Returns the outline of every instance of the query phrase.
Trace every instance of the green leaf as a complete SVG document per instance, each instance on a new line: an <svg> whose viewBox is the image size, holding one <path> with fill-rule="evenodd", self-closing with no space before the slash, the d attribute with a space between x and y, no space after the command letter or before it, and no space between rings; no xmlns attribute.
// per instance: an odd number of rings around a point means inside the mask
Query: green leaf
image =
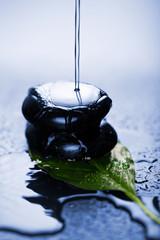
<svg viewBox="0 0 160 240"><path fill-rule="evenodd" d="M64 181L73 185L84 189L93 190L120 190L124 192L127 196L139 205L143 211L155 221L160 224L160 218L153 214L141 201L137 196L135 190L135 171L134 162L128 149L119 142L118 142L114 149L108 154L98 159L94 159L81 161L67 161L56 159L48 158L44 158L30 150L30 155L32 159L36 162L38 166L48 172L53 178Z"/></svg>

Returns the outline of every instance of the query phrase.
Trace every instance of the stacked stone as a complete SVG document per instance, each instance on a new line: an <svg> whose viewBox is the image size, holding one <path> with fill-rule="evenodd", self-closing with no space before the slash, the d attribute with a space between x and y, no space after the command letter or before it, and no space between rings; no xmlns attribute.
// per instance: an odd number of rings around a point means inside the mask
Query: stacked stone
<svg viewBox="0 0 160 240"><path fill-rule="evenodd" d="M87 160L87 159L100 157L110 152L117 142L117 134L110 124L107 123L106 116L110 109L112 104L112 101L105 92L98 88L89 84L81 83L80 91L74 91L73 83L68 82L66 83L49 83L33 88L28 91L28 95L25 99L22 106L22 110L24 117L28 120L26 131L26 135L30 149L45 157L50 157L65 160Z"/></svg>

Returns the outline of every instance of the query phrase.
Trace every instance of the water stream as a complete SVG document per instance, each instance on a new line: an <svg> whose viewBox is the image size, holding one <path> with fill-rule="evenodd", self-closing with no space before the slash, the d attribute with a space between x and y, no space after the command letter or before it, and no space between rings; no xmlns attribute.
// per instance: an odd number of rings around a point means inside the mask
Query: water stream
<svg viewBox="0 0 160 240"><path fill-rule="evenodd" d="M79 91L80 89L80 0L75 0L75 91Z"/></svg>
<svg viewBox="0 0 160 240"><path fill-rule="evenodd" d="M30 158L24 132L26 123L21 113L21 105L26 92L26 87L22 81L10 82L6 80L6 89L0 94L0 128L1 132L0 137L0 239L4 240L8 239L13 240L66 240L73 239L78 240L82 239L87 240L91 238L94 240L101 239L99 240L113 239L117 240L126 239L131 240L160 239L160 227L148 217L131 201L119 192L95 192L79 189L52 178L47 174L39 169ZM124 141L127 146L131 151L135 161L136 171L136 190L137 194L151 211L158 215L160 211L160 169L159 165L160 157L159 151L160 141L159 114L157 110L159 107L159 103L148 98L150 96L159 97L159 92L155 90L152 84L145 87L141 93L142 101L139 107L138 93L133 99L126 100L121 85L116 91L116 85L112 88L119 98L119 102L114 102L113 114L109 120L116 129L120 139ZM75 3L75 72L75 86L78 102L81 103L79 80L80 38L80 0L76 0ZM143 109L136 112L137 107ZM149 93L144 93L147 88ZM31 79L30 83L31 87L33 83Z"/></svg>

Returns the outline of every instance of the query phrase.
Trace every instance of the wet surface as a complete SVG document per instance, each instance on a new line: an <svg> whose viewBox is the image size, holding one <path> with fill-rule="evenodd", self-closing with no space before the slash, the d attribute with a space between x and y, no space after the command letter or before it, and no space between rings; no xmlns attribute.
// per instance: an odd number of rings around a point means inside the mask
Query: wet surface
<svg viewBox="0 0 160 240"><path fill-rule="evenodd" d="M61 240L89 238L102 240L105 239L159 239L160 235L160 227L147 217L135 204L118 192L112 193L88 192L75 188L51 178L45 173L36 168L26 151L28 148L24 134L26 123L21 112L21 105L28 87L19 82L19 89L12 85L4 86L0 98L1 113L0 118L1 133L0 138L0 193L1 197L0 206L0 239L21 239L41 239L52 239ZM127 95L118 94L119 88L112 88L113 94L114 105L108 117L108 121L113 125L117 132L121 141L129 148L134 158L136 169L136 190L139 197L144 201L148 208L158 215L160 207L160 156L159 149L160 137L159 112L156 110L159 105L158 96L158 88L151 85L143 91L143 98L141 89L137 90L137 98L131 96L130 101L126 102ZM129 96L134 89L128 89ZM138 105L141 100L141 106Z"/></svg>
<svg viewBox="0 0 160 240"><path fill-rule="evenodd" d="M56 181L35 167L27 152L28 148L25 136L26 123L21 112L22 103L27 94L27 90L31 87L60 79L73 80L74 71L73 44L73 7L71 3L64 1L23 1L18 0L14 1L0 1L1 36L0 43L1 50L0 61L0 80L1 84L0 93L0 240L78 240L82 239L105 240L160 239L160 227L149 218L131 201L119 192L87 192L70 186L62 182ZM159 9L160 5L158 1L132 1L128 4L124 1L114 3L102 0L100 5L98 1L83 1L82 6L82 49L81 80L96 85L106 91L113 100L113 106L107 117L108 122L115 128L122 143L128 147L132 154L136 169L136 188L137 194L151 211L158 215L160 211L160 108L160 83L159 58L160 54Z"/></svg>

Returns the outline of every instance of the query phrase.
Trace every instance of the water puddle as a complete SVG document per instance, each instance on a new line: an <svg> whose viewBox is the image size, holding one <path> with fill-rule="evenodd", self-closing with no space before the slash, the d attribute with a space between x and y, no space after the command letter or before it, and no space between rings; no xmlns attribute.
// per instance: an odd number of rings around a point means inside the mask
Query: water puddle
<svg viewBox="0 0 160 240"><path fill-rule="evenodd" d="M35 205L31 204L23 198L25 196L32 197L32 199L37 198L37 194L33 191L26 187L26 182L30 177L26 175L28 169L33 167L34 163L30 159L27 153L16 153L14 154L6 155L0 158L0 194L1 198L0 205L0 230L9 230L18 231L19 233L34 234L38 232L41 233L53 232L57 232L63 228L63 224L59 220L55 218L48 218L46 213L45 215L43 209L39 204ZM40 198L40 194L38 197Z"/></svg>
<svg viewBox="0 0 160 240"><path fill-rule="evenodd" d="M15 153L0 157L0 193L1 197L0 206L0 232L9 231L29 236L38 236L45 235L46 240L55 233L56 240L61 239L67 234L73 240L73 231L78 231L81 237L87 239L88 234L95 239L98 233L102 240L103 236L108 237L113 237L118 233L119 239L127 237L128 239L145 239L145 234L148 238L155 239L159 239L160 233L160 227L141 211L139 207L119 192L114 192L88 191L79 189L62 182L54 179L44 172L38 169L30 159L27 153ZM158 215L159 209L159 197L144 196L142 200L147 206L151 210ZM158 161L154 161L151 170ZM110 227L110 233L107 229L108 224ZM94 230L98 225L98 231ZM132 231L132 238L130 236L130 231ZM140 185L142 184L137 183L136 187Z"/></svg>

